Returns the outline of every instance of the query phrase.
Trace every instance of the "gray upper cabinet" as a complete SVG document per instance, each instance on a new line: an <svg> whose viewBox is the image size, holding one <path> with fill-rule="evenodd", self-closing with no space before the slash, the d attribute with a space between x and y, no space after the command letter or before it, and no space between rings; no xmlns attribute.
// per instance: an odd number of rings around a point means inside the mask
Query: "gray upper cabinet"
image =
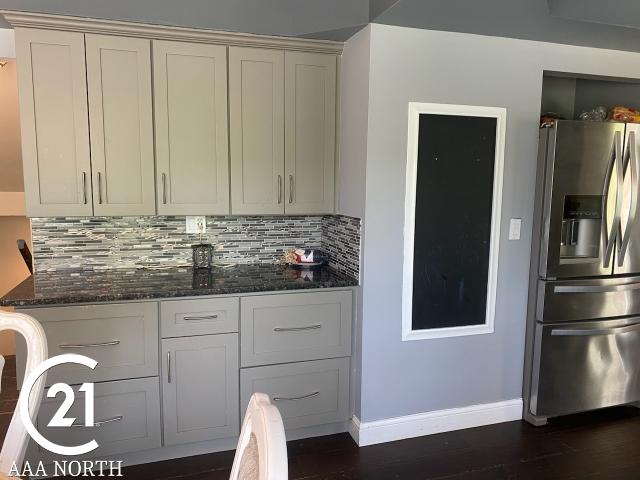
<svg viewBox="0 0 640 480"><path fill-rule="evenodd" d="M335 131L336 126L336 57L332 55L286 51L285 56L285 116L286 214L313 214L332 213L334 209Z"/></svg>
<svg viewBox="0 0 640 480"><path fill-rule="evenodd" d="M317 214L332 213L334 208L335 133L336 123L336 56L332 55L237 47L231 47L229 55L232 214Z"/></svg>
<svg viewBox="0 0 640 480"><path fill-rule="evenodd" d="M230 437L239 434L239 418L238 333L164 339L160 342L162 346L162 387L164 430L164 445L174 445Z"/></svg>
<svg viewBox="0 0 640 480"><path fill-rule="evenodd" d="M229 214L229 174L227 98L227 50L224 46L164 41L153 41L155 122L156 130L157 202L159 214L174 215L218 215Z"/></svg>
<svg viewBox="0 0 640 480"><path fill-rule="evenodd" d="M285 50L272 42L273 48L234 46L36 29L16 27L26 205L28 216L226 215L323 214L334 213L334 191L336 128L336 84L337 54Z"/></svg>
<svg viewBox="0 0 640 480"><path fill-rule="evenodd" d="M284 214L284 51L276 50L236 47L229 47L229 68L230 90L229 95L232 210L232 214Z"/></svg>
<svg viewBox="0 0 640 480"><path fill-rule="evenodd" d="M89 138L87 115L87 95L84 34L24 28L16 28L16 51L18 59L18 76L26 208L28 216L90 216L93 212L91 200Z"/></svg>
<svg viewBox="0 0 640 480"><path fill-rule="evenodd" d="M94 215L155 215L153 124L151 85L150 40L100 35L86 35L86 55L93 193Z"/></svg>

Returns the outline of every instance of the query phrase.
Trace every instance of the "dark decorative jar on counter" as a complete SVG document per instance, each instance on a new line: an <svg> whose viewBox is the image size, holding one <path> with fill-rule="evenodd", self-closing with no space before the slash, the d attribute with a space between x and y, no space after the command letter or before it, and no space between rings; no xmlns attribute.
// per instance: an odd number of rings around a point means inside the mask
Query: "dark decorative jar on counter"
<svg viewBox="0 0 640 480"><path fill-rule="evenodd" d="M212 263L212 245L204 243L202 244L198 244L192 245L193 269L207 269L211 267Z"/></svg>
<svg viewBox="0 0 640 480"><path fill-rule="evenodd" d="M192 286L194 290L208 289L213 287L214 283L213 273L212 269L207 269L203 268L197 269L193 268L193 277Z"/></svg>

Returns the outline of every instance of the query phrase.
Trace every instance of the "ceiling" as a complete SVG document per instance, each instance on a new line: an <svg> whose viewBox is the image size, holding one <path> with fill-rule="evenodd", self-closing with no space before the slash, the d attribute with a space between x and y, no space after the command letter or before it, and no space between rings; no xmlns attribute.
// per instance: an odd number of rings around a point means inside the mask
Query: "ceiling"
<svg viewBox="0 0 640 480"><path fill-rule="evenodd" d="M640 51L640 2L636 0L429 0L402 0L376 18L376 23L380 23L428 29L463 32L585 46L634 51Z"/></svg>
<svg viewBox="0 0 640 480"><path fill-rule="evenodd" d="M481 34L625 50L640 51L640 1L636 0L179 0L0 0L0 9L18 10L200 28L344 41L370 22L410 27Z"/></svg>
<svg viewBox="0 0 640 480"><path fill-rule="evenodd" d="M27 11L168 25L273 35L293 36L344 41L399 0L186 0L0 0L0 9Z"/></svg>

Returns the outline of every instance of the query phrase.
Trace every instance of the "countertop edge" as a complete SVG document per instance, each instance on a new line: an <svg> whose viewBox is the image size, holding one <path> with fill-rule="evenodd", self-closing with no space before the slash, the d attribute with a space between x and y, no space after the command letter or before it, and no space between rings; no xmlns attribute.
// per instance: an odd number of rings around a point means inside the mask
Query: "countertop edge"
<svg viewBox="0 0 640 480"><path fill-rule="evenodd" d="M115 293L111 292L99 293L86 293L62 292L58 295L54 294L48 296L38 297L34 295L32 299L29 294L21 295L18 291L33 282L33 276L27 278L0 300L0 307L7 308L24 309L49 306L50 307L69 305L86 304L115 303L120 302L127 303L139 301L157 301L177 299L222 296L243 295L292 292L299 291L354 288L359 286L359 280L341 273L337 278L305 283L304 279L286 284L276 285L270 283L241 286L219 286L211 288L178 288L173 292L161 291L152 291Z"/></svg>

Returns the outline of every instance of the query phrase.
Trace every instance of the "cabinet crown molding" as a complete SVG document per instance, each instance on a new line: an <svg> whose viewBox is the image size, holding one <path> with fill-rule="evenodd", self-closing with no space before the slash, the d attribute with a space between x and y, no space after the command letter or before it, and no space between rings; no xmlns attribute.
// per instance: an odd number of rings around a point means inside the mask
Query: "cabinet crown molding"
<svg viewBox="0 0 640 480"><path fill-rule="evenodd" d="M162 40L170 40L196 42L232 46L249 46L257 48L277 48L289 50L341 55L343 48L343 43L334 41L260 35L245 33L209 30L174 26L155 25L133 22L28 12L0 10L0 13L12 27L34 28L96 34L117 35Z"/></svg>

